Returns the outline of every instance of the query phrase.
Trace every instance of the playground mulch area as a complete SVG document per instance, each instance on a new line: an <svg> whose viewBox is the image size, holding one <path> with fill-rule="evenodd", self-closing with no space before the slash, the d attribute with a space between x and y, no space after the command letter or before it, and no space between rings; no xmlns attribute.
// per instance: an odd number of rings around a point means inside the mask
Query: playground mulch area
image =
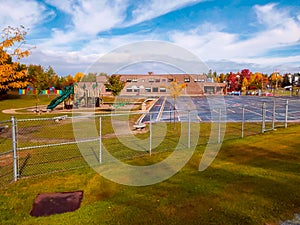
<svg viewBox="0 0 300 225"><path fill-rule="evenodd" d="M68 192L52 193L48 193L38 194L38 195L33 204L32 211L31 209L30 215L36 217L43 216L47 216L55 214L59 214L67 212L71 212L77 210L80 206L83 196L83 191L77 191L75 192Z"/></svg>

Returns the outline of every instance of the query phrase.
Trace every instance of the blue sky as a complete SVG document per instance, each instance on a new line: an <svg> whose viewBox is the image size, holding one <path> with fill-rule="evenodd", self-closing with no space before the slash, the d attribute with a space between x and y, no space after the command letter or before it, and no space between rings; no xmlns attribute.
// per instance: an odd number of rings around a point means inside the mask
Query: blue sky
<svg viewBox="0 0 300 225"><path fill-rule="evenodd" d="M27 38L27 47L35 46L30 57L23 61L27 63L40 64L45 67L52 66L59 75L75 74L80 71L84 72L88 67L102 56L119 47L139 41L166 41L184 48L197 56L209 66L213 71L222 72L237 71L247 68L255 72L269 73L277 69L280 73L300 71L300 1L235 0L139 0L21 0L8 1L0 0L1 5L0 14L0 27L25 25L29 30ZM138 72L147 73L150 68L139 67Z"/></svg>

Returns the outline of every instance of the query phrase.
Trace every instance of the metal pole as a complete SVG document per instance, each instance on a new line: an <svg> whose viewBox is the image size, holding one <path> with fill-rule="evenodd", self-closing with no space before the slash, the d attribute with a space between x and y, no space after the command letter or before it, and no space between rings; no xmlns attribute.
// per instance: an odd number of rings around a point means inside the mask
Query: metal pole
<svg viewBox="0 0 300 225"><path fill-rule="evenodd" d="M241 135L243 139L244 137L244 129L245 115L245 109L243 106L242 111L242 134Z"/></svg>
<svg viewBox="0 0 300 225"><path fill-rule="evenodd" d="M169 121L171 125L171 114L172 108L170 106L169 111L170 109L170 114Z"/></svg>
<svg viewBox="0 0 300 225"><path fill-rule="evenodd" d="M99 121L99 146L100 144L99 149L99 162L101 165L102 161L102 116L100 116Z"/></svg>
<svg viewBox="0 0 300 225"><path fill-rule="evenodd" d="M266 132L265 131L265 124L266 112L266 108L265 101L262 105L262 133Z"/></svg>
<svg viewBox="0 0 300 225"><path fill-rule="evenodd" d="M288 124L288 100L286 100L286 104L285 113L285 128L287 128Z"/></svg>
<svg viewBox="0 0 300 225"><path fill-rule="evenodd" d="M219 144L221 140L220 135L221 137L221 107L219 110L219 116L218 121L219 119L218 124L218 142Z"/></svg>
<svg viewBox="0 0 300 225"><path fill-rule="evenodd" d="M13 158L13 169L14 177L14 181L17 181L18 179L18 171L17 154L17 145L16 132L16 128L17 124L14 116L11 117L12 127L12 142Z"/></svg>
<svg viewBox="0 0 300 225"><path fill-rule="evenodd" d="M190 111L188 111L188 148L190 148L191 144L191 138L190 134L191 128L190 113Z"/></svg>
<svg viewBox="0 0 300 225"><path fill-rule="evenodd" d="M276 101L274 97L273 105L273 109L272 122L272 130L276 129L275 128L275 124L276 110Z"/></svg>
<svg viewBox="0 0 300 225"><path fill-rule="evenodd" d="M151 157L152 151L152 115L150 112L150 119L149 124L150 122L149 127L150 131L150 135L149 140L150 138L149 143L149 152Z"/></svg>

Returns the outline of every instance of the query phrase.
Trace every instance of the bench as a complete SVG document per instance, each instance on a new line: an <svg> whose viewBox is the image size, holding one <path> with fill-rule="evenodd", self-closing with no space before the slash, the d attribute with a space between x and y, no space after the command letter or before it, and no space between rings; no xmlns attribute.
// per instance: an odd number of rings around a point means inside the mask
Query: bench
<svg viewBox="0 0 300 225"><path fill-rule="evenodd" d="M137 123L133 125L134 128L138 130L140 130L146 127L146 124L142 123Z"/></svg>
<svg viewBox="0 0 300 225"><path fill-rule="evenodd" d="M3 132L4 132L8 130L8 126L6 125L4 126L0 126L0 133Z"/></svg>
<svg viewBox="0 0 300 225"><path fill-rule="evenodd" d="M55 117L52 119L56 122L60 122L58 121L64 120L69 116L66 115L62 116Z"/></svg>

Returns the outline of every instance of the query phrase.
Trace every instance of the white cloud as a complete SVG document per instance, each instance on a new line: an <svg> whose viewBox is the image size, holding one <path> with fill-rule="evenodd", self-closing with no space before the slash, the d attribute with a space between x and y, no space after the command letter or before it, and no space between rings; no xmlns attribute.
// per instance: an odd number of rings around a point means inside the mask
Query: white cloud
<svg viewBox="0 0 300 225"><path fill-rule="evenodd" d="M256 5L253 7L255 12L257 16L258 22L265 26L269 28L273 28L282 25L284 25L289 16L288 13L288 11L284 10L277 10L276 8L277 4L271 3L270 4L264 5Z"/></svg>
<svg viewBox="0 0 300 225"><path fill-rule="evenodd" d="M44 6L33 0L29 0L25 1L21 0L8 1L0 0L1 7L0 8L0 27L8 27L6 26L18 27L21 25L31 29L35 27L36 25L40 24L50 17L50 18L54 16L54 12L50 10L46 10Z"/></svg>
<svg viewBox="0 0 300 225"><path fill-rule="evenodd" d="M57 0L47 0L47 3L68 14L71 19L71 23L66 26L53 29L52 32L51 37L42 41L39 46L46 49L72 51L76 51L80 49L83 44L77 45L78 43L82 41L88 44L90 40L97 39L96 35L100 32L109 30L121 24L124 19L127 5L125 0L115 0L111 1L107 0L69 0L65 1Z"/></svg>
<svg viewBox="0 0 300 225"><path fill-rule="evenodd" d="M154 0L149 0L147 1L138 1L136 2L141 2L136 9L132 12L133 20L130 24L135 24L144 21L152 19L159 16L175 10L180 8L184 6L200 2L202 2L205 0L174 0L170 1Z"/></svg>
<svg viewBox="0 0 300 225"><path fill-rule="evenodd" d="M124 19L126 14L126 10L128 5L126 1L116 0L78 0L77 1L71 0L66 1L56 0L47 0L47 3L53 5L58 9L66 13L70 16L72 20L72 24L70 30L72 30L72 32L77 33L80 35L94 35L102 31L108 30L122 23ZM71 31L66 31L69 33L71 33Z"/></svg>
<svg viewBox="0 0 300 225"><path fill-rule="evenodd" d="M261 31L254 32L246 39L241 40L238 33L231 33L222 31L224 26L223 25L207 24L199 25L198 28L185 32L180 31L172 32L170 36L172 41L197 53L199 57L205 60L220 60L224 59L237 61L246 61L260 63L278 63L278 60L283 60L284 58L286 62L293 59L292 57L283 58L279 57L277 61L271 54L267 57L261 57L262 55L266 55L270 50L287 46L296 45L300 38L300 24L298 20L289 15L287 11L275 8L277 5L273 4L269 4L264 6L255 6L254 9L257 14L257 19L259 22L265 29ZM208 28L205 32L202 32L204 27L212 27L210 31ZM257 60L253 60L253 58L260 58ZM265 58L271 60L261 60Z"/></svg>
<svg viewBox="0 0 300 225"><path fill-rule="evenodd" d="M197 3L205 0L185 0L163 1L159 0L137 1L133 4L128 0L45 0L49 4L66 13L72 22L64 27L58 27L52 30L51 36L43 40L38 40L37 49L30 57L32 62L55 66L56 70L72 72L81 71L94 62L103 54L123 45L137 41L150 40L161 40L166 38L172 42L191 51L204 61L212 60L216 61L226 59L229 63L234 61L239 65L245 65L249 62L258 66L265 63L271 68L272 63L278 65L282 62L291 65L296 65L296 60L300 61L298 56L292 57L262 57L275 48L295 45L300 39L300 15L292 17L287 9L279 8L279 4L255 5L253 9L257 23L254 31L245 39L240 39L239 32L226 32L226 20L217 23L203 22L193 29L184 31L172 27L164 33L132 33L120 35L109 35L109 29L120 28L135 24L152 19L185 6ZM7 1L0 9L0 25L7 23L20 25L20 20L25 27L33 27L41 23L48 18L52 18L54 13L36 0L25 0ZM126 21L128 11L131 7L135 8L132 12L131 22ZM104 30L108 35L100 37L96 35Z"/></svg>

